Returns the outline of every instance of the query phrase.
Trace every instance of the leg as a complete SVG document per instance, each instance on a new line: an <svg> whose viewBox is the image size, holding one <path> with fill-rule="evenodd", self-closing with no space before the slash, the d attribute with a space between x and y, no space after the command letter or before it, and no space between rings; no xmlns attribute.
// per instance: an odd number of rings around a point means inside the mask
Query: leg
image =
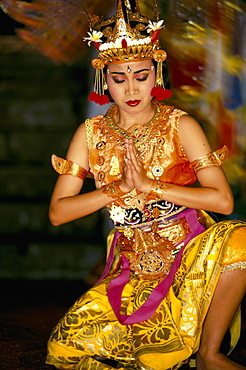
<svg viewBox="0 0 246 370"><path fill-rule="evenodd" d="M225 334L236 312L245 293L246 287L246 270L235 270L221 274L218 284L204 323L200 348L197 354L196 363L197 361L197 370L233 370L246 369L246 368L233 362L220 353L220 347Z"/></svg>
<svg viewBox="0 0 246 370"><path fill-rule="evenodd" d="M106 288L107 281L105 278L104 282L92 288L80 298L75 303L68 311L53 330L48 345L47 364L53 365L60 369L75 369L82 359L89 356L101 355L103 348L107 348L108 353L112 350L109 357L117 359L121 350L121 346L124 346L125 351L125 355L128 359L131 355L131 344L128 340L128 335L126 326L121 325L117 320L107 299ZM100 363L94 361L93 370L96 370ZM114 340L114 345L110 345ZM87 364L82 370L86 369Z"/></svg>

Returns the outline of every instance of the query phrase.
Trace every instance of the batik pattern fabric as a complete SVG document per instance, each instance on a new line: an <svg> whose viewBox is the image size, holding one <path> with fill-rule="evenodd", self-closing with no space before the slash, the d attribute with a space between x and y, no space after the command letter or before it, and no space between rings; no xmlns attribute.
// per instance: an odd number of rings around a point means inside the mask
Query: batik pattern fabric
<svg viewBox="0 0 246 370"><path fill-rule="evenodd" d="M217 223L205 212L185 208L168 202L158 201L136 191L119 200L114 201L109 210L115 224L115 230L110 236L108 262L101 280L92 288L76 301L53 330L48 345L47 363L55 366L59 369L88 370L110 369L110 366L97 361L96 356L105 357L119 362L118 369L158 370L177 369L198 349L202 325L221 273L240 268L246 268L246 253L243 247L246 241L246 223L238 221L225 221ZM146 128L136 124L130 130L139 155L142 159L149 177L162 181L182 185L192 184L196 177L179 141L178 129L180 117L185 113L158 103L156 107L156 115ZM86 122L89 152L90 170L94 175L97 187L119 180L123 167L123 158L125 154L124 139L131 133L116 129L113 119L118 107L113 106L106 116L99 116Z"/></svg>

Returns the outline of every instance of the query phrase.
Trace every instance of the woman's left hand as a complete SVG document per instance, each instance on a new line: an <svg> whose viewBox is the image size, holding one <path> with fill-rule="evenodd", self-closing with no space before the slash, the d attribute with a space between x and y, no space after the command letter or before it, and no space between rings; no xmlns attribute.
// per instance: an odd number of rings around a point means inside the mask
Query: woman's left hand
<svg viewBox="0 0 246 370"><path fill-rule="evenodd" d="M139 158L135 147L132 140L130 139L126 139L125 143L126 147L126 163L128 167L131 172L132 179L134 186L137 190L142 192L149 193L153 182L153 180L149 179L146 174L142 161Z"/></svg>

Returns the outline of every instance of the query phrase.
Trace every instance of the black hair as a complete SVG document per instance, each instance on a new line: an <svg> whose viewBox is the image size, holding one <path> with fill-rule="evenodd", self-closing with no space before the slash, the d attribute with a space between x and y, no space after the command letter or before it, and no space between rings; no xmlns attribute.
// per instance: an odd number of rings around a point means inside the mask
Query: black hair
<svg viewBox="0 0 246 370"><path fill-rule="evenodd" d="M165 60L162 64L162 70L163 78L166 90L170 88L170 75L168 66ZM110 102L114 102L114 101L111 96L108 89L104 92L109 98ZM107 70L108 66L106 65L103 70L105 77L107 74ZM157 62L154 60L152 60L153 63L156 71L157 71Z"/></svg>

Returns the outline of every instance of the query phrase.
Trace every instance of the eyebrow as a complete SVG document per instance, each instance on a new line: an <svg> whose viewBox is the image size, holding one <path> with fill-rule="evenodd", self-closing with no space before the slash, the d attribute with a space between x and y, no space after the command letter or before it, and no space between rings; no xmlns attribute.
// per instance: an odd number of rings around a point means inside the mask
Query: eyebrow
<svg viewBox="0 0 246 370"><path fill-rule="evenodd" d="M137 74L145 71L149 72L151 70L149 69L143 69L139 70L132 73ZM119 75L126 75L126 73L124 72L112 72L109 74L114 75L112 74Z"/></svg>

